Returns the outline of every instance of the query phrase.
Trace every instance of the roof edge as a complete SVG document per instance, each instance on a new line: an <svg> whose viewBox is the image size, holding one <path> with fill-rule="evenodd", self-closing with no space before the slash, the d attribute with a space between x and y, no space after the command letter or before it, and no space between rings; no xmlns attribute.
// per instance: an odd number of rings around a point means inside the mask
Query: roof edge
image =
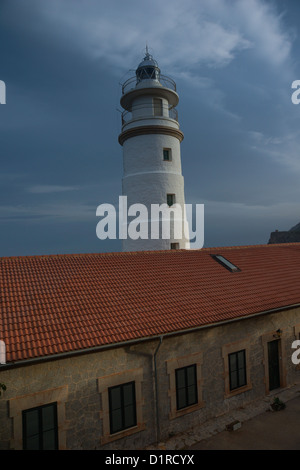
<svg viewBox="0 0 300 470"><path fill-rule="evenodd" d="M122 347L139 343L151 341L162 338L190 333L204 329L211 328L239 321L250 319L256 317L300 307L300 303L299 303L286 306L280 307L243 316L232 318L227 320L219 321L185 329L162 333L151 336L137 338L117 343L113 343L76 350L33 358L10 362L0 365L0 371L32 365L44 362L48 362L81 355L94 353L109 349Z"/></svg>

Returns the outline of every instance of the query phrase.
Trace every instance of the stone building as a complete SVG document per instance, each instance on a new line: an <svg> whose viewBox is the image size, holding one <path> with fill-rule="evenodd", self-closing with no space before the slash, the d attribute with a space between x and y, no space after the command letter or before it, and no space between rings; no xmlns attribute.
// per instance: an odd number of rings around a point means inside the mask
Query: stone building
<svg viewBox="0 0 300 470"><path fill-rule="evenodd" d="M200 427L208 420L247 405L257 399L264 399L300 381L300 372L291 359L293 341L300 338L300 244L282 244L195 250L179 250L4 258L0 259L1 319L0 383L6 386L0 397L0 449L140 449L195 426Z"/></svg>

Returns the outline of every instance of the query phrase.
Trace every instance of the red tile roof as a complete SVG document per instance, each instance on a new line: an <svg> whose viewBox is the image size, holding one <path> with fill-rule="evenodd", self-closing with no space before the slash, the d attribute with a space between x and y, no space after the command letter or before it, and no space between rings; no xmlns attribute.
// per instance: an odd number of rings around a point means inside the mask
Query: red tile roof
<svg viewBox="0 0 300 470"><path fill-rule="evenodd" d="M218 248L195 250L176 250L152 252L85 254L0 258L0 339L6 343L7 362L17 361L112 344L174 332L238 318L264 311L300 304L300 243L289 244ZM240 272L232 273L214 260L210 255L219 253L241 268Z"/></svg>

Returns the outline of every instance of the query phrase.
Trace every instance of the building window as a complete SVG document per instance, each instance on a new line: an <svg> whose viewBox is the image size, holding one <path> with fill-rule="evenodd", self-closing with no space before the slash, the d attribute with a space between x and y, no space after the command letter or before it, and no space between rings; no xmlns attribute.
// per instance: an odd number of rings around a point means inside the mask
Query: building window
<svg viewBox="0 0 300 470"><path fill-rule="evenodd" d="M230 390L234 390L247 384L246 373L246 357L245 350L240 350L240 351L229 354L228 358L229 364L229 372Z"/></svg>
<svg viewBox="0 0 300 470"><path fill-rule="evenodd" d="M236 266L224 257L221 255L211 255L213 258L227 269L232 272L240 272L241 270Z"/></svg>
<svg viewBox="0 0 300 470"><path fill-rule="evenodd" d="M142 392L143 379L143 368L135 368L137 369L123 370L107 376L102 376L98 378L98 390L101 395L101 407L100 414L102 426L102 435L100 438L101 444L103 445L143 431L146 427L143 416L143 412L145 396ZM131 419L132 427L125 428L119 432L115 430L120 427L115 424L118 418L118 409L123 410L119 414L121 424L129 425L128 413L131 413L135 419ZM131 395L131 402L135 406L130 407L130 403L127 399L129 391ZM119 397L111 392L115 389L119 389L120 393ZM111 403L114 398L119 399L119 407L117 402ZM128 389L124 386L129 384ZM124 417L122 419L122 412Z"/></svg>
<svg viewBox="0 0 300 470"><path fill-rule="evenodd" d="M196 364L181 368L175 370L176 378L176 394L177 410L196 404L198 400L197 385L196 368Z"/></svg>
<svg viewBox="0 0 300 470"><path fill-rule="evenodd" d="M23 430L23 450L58 450L58 437L57 414L57 403L52 403L46 405L24 410L22 414Z"/></svg>
<svg viewBox="0 0 300 470"><path fill-rule="evenodd" d="M169 386L168 395L170 399L170 406L169 419L175 419L181 416L197 411L205 406L202 397L202 370L203 356L202 352L198 352L189 355L180 357L176 356L166 361L167 369L167 373L169 377ZM185 404L187 406L180 407ZM186 373L181 371L186 370Z"/></svg>
<svg viewBox="0 0 300 470"><path fill-rule="evenodd" d="M154 116L162 116L163 114L163 108L162 99L157 98L153 98L153 108Z"/></svg>
<svg viewBox="0 0 300 470"><path fill-rule="evenodd" d="M163 160L166 161L171 161L172 159L171 153L171 149L164 148L163 151Z"/></svg>
<svg viewBox="0 0 300 470"><path fill-rule="evenodd" d="M136 382L131 382L109 388L109 403L110 425L110 433L113 434L126 429L137 425L136 416L135 383Z"/></svg>
<svg viewBox="0 0 300 470"><path fill-rule="evenodd" d="M179 249L179 243L171 243L171 250L174 250Z"/></svg>
<svg viewBox="0 0 300 470"><path fill-rule="evenodd" d="M169 207L170 207L175 204L175 194L167 194L167 203Z"/></svg>
<svg viewBox="0 0 300 470"><path fill-rule="evenodd" d="M222 355L224 362L224 376L225 398L229 398L252 389L251 376L251 372L253 365L250 360L250 339L246 338L235 342L226 344L222 346Z"/></svg>

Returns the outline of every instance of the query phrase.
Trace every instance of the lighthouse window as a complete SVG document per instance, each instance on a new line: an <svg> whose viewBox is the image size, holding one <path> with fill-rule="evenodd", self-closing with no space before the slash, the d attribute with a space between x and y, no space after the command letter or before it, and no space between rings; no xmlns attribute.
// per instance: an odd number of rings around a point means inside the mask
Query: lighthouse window
<svg viewBox="0 0 300 470"><path fill-rule="evenodd" d="M171 250L174 250L179 249L179 243L171 243Z"/></svg>
<svg viewBox="0 0 300 470"><path fill-rule="evenodd" d="M175 194L167 194L167 203L169 207L175 204Z"/></svg>
<svg viewBox="0 0 300 470"><path fill-rule="evenodd" d="M163 149L163 160L166 161L170 161L172 160L171 155L171 149Z"/></svg>
<svg viewBox="0 0 300 470"><path fill-rule="evenodd" d="M153 104L154 116L162 116L163 113L162 112L163 109L162 104L162 99L154 98L153 99Z"/></svg>

